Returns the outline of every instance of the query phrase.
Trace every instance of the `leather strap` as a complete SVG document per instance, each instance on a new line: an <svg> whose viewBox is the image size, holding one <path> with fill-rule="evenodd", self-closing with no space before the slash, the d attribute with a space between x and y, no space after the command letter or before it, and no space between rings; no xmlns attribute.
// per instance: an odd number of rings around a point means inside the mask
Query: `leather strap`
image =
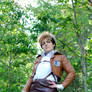
<svg viewBox="0 0 92 92"><path fill-rule="evenodd" d="M53 73L53 72L49 73L44 79L47 79L47 77L50 77L48 76L53 75L53 76L55 80L56 83L56 79Z"/></svg>

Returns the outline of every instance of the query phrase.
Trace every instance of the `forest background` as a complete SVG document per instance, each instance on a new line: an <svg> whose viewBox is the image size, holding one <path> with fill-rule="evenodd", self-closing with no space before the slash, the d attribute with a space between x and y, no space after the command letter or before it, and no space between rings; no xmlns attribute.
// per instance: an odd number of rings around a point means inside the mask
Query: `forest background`
<svg viewBox="0 0 92 92"><path fill-rule="evenodd" d="M76 73L76 77L75 79L69 87L64 90L64 92L92 92L92 0L38 0L36 8L31 5L29 5L24 8L19 5L19 4L14 2L14 0L0 0L0 92L20 92L23 88L27 81L30 77L33 65L33 63L38 53L42 53L38 50L42 48L40 48L37 43L37 39L38 35L44 31L48 31L52 33L56 36L57 43L56 50L57 50L67 56L71 63L75 69ZM61 82L63 81L66 75L64 72Z"/></svg>

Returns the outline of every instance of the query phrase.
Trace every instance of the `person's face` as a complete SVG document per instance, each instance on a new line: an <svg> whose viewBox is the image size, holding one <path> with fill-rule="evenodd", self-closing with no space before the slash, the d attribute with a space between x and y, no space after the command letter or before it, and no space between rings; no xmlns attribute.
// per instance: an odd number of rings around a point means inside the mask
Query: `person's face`
<svg viewBox="0 0 92 92"><path fill-rule="evenodd" d="M52 43L50 39L47 38L43 40L42 43L42 48L45 52L46 53L47 53L53 50L55 45L55 44Z"/></svg>

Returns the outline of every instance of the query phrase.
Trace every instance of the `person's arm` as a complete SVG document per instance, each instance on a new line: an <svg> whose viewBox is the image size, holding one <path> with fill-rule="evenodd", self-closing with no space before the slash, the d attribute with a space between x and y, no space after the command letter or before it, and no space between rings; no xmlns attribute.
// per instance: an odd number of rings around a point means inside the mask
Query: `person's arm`
<svg viewBox="0 0 92 92"><path fill-rule="evenodd" d="M64 87L65 88L70 84L75 77L76 74L74 68L73 67L64 55L63 54L62 59L63 69L64 69L67 74L67 75L63 82L62 83L62 84Z"/></svg>
<svg viewBox="0 0 92 92"><path fill-rule="evenodd" d="M21 91L24 92L29 92L33 79L34 75L35 67L33 67L31 76L29 80L27 82L23 90ZM35 64L35 63L34 62L34 64Z"/></svg>
<svg viewBox="0 0 92 92"><path fill-rule="evenodd" d="M37 64L40 60L41 59L37 57L37 58L34 63L33 69L32 70L32 74L30 78L27 82L23 90L21 91L24 92L29 92L33 78L35 74Z"/></svg>
<svg viewBox="0 0 92 92"><path fill-rule="evenodd" d="M61 59L63 66L62 64L63 68L67 74L67 75L63 82L61 83L63 84L57 84L54 82L52 81L48 83L53 84L49 87L53 88L56 88L62 90L65 88L71 83L75 76L76 75L75 72L74 68L72 66L65 56L63 55Z"/></svg>
<svg viewBox="0 0 92 92"><path fill-rule="evenodd" d="M23 90L21 91L24 92L29 92L32 81L32 75L29 80L27 82Z"/></svg>

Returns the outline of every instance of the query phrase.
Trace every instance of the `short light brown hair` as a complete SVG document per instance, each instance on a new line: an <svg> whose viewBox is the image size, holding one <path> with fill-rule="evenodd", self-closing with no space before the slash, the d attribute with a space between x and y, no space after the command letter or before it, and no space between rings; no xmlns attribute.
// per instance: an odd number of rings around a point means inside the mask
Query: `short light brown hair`
<svg viewBox="0 0 92 92"><path fill-rule="evenodd" d="M42 46L42 41L47 38L50 39L53 44L55 44L55 45L54 49L56 46L56 40L54 35L50 33L45 31L46 32L44 32L41 34L40 35L38 38L38 43L39 41L41 48Z"/></svg>

